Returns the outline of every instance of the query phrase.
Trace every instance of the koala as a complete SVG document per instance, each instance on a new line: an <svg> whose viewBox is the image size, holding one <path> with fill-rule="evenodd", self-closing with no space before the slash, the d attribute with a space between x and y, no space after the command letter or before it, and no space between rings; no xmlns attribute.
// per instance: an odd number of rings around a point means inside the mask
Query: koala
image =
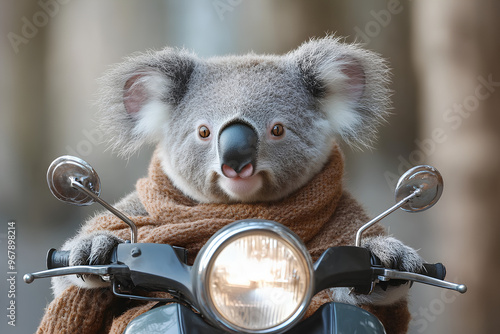
<svg viewBox="0 0 500 334"><path fill-rule="evenodd" d="M295 50L281 56L248 54L240 56L227 56L202 59L183 49L166 48L132 56L111 69L101 80L100 112L102 125L109 137L110 146L126 158L146 144L156 144L163 172L184 195L198 203L272 203L286 198L308 183L326 164L334 146L341 140L354 147L368 147L373 143L378 126L387 118L390 105L389 70L385 61L377 54L330 36L306 42ZM103 264L109 261L110 250L122 241L109 231L90 234L80 234L66 243L62 249L70 251L70 264ZM386 266L416 272L421 271L422 261L416 251L390 236L365 239L364 246L373 251ZM335 300L353 303L392 304L407 294L408 284L384 289L377 289L371 296L359 296L344 289L332 289ZM71 283L88 289L107 285L94 276L54 278L52 287L57 296ZM146 215L147 211L134 191L118 203L117 208L130 215Z"/></svg>

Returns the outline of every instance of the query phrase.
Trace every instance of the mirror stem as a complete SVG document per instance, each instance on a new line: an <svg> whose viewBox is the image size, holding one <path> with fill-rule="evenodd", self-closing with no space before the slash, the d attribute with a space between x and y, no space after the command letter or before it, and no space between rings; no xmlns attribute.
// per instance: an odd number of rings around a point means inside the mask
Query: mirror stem
<svg viewBox="0 0 500 334"><path fill-rule="evenodd" d="M361 236L364 231L380 221L381 220L398 209L400 208L413 198L419 196L422 192L421 188L416 188L412 193L400 201L390 208L371 220L360 228L357 232L356 237L355 246L361 247Z"/></svg>
<svg viewBox="0 0 500 334"><path fill-rule="evenodd" d="M137 227L134 222L130 220L127 216L103 200L97 195L88 189L82 184L73 177L70 177L70 183L71 187L80 191L84 193L89 196L127 224L131 229L131 243L137 243Z"/></svg>

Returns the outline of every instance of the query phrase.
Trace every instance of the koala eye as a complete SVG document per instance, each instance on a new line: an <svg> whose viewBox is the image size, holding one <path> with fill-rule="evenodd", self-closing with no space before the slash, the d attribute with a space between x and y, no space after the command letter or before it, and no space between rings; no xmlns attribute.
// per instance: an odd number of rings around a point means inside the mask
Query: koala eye
<svg viewBox="0 0 500 334"><path fill-rule="evenodd" d="M199 136L204 139L208 138L210 135L210 130L205 126L203 125L198 128Z"/></svg>
<svg viewBox="0 0 500 334"><path fill-rule="evenodd" d="M273 126L271 130L271 134L276 137L279 137L283 135L284 133L284 127L283 125L278 123Z"/></svg>

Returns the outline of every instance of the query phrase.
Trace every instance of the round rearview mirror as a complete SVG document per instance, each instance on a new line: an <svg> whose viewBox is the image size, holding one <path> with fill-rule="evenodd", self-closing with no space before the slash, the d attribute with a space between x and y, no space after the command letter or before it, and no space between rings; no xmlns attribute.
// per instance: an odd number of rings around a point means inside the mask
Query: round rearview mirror
<svg viewBox="0 0 500 334"><path fill-rule="evenodd" d="M49 189L56 198L64 202L80 206L89 205L94 203L94 199L71 185L73 179L98 196L100 195L100 180L98 175L90 164L79 158L67 155L58 158L53 161L49 167L47 173L47 181Z"/></svg>
<svg viewBox="0 0 500 334"><path fill-rule="evenodd" d="M441 175L438 170L431 166L425 165L421 165L412 168L405 172L400 178L397 184L395 192L395 197L397 202L402 200L420 188L420 193L411 199L401 207L402 210L410 212L416 212L425 210L433 206L439 199L443 190L443 180Z"/></svg>

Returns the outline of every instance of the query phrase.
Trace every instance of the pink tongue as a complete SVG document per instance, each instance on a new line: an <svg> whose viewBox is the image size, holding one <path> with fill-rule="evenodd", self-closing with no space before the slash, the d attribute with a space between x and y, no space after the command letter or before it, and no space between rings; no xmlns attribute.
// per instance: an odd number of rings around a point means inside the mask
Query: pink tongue
<svg viewBox="0 0 500 334"><path fill-rule="evenodd" d="M253 167L251 163L248 163L242 170L239 174L233 169L227 165L223 165L222 168L223 173L226 177L231 178L237 178L235 177L246 178L252 176L253 172Z"/></svg>

